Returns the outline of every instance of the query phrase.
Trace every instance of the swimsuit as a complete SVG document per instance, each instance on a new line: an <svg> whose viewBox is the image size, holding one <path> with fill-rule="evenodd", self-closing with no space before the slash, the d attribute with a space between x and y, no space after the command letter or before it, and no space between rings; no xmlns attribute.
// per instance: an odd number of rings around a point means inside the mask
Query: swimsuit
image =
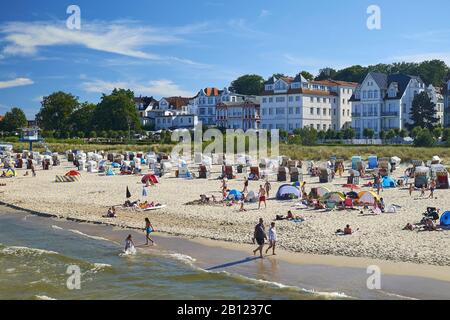
<svg viewBox="0 0 450 320"><path fill-rule="evenodd" d="M151 227L147 227L146 230L147 234L149 234L153 232L153 229Z"/></svg>

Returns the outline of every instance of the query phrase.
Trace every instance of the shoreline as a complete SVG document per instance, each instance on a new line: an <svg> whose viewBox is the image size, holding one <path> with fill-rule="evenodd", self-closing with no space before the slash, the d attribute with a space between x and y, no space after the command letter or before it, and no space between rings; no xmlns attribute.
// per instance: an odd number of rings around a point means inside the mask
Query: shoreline
<svg viewBox="0 0 450 320"><path fill-rule="evenodd" d="M312 265L317 265L341 268L352 268L365 269L370 266L377 266L382 270L383 274L395 276L417 277L442 281L450 283L450 266L440 266L423 264L366 258L330 255L310 254L290 251L278 248L276 256L264 256L267 258L275 259L299 266ZM158 231L155 237L170 239L177 241L186 241L210 248L217 248L239 252L243 254L249 255L255 246L251 244L240 243L229 241L225 241L202 237L187 236L179 234ZM0 201L0 205L14 210L15 211L26 213L43 218L51 218L74 223L93 225L116 228L133 231L141 231L141 228L105 222L66 217L37 211L20 207L16 205L10 204Z"/></svg>

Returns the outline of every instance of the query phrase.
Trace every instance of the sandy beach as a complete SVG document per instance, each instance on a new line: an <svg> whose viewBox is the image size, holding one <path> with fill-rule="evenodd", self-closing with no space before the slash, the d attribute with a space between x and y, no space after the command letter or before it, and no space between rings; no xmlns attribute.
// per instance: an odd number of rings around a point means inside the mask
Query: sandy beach
<svg viewBox="0 0 450 320"><path fill-rule="evenodd" d="M118 219L101 218L110 206L122 204L125 200L125 192L128 185L134 200L141 199L142 185L140 176L119 176L108 177L93 173L82 172L82 176L79 182L71 183L54 183L55 175L63 175L74 166L63 159L62 165L47 171L37 170L37 177L23 176L26 170L19 169L15 178L1 180L7 185L0 187L0 198L2 202L38 212L50 214L62 218L70 218L134 228L143 228L143 219L148 216L159 232L193 238L203 238L236 243L251 243L254 226L261 216L267 224L278 214L285 215L289 209L296 214L304 214L306 221L299 223L287 221L277 221L278 245L288 252L296 252L306 254L365 258L441 266L450 266L450 230L431 232L403 231L402 228L408 223L418 223L428 206L438 207L442 212L450 209L449 190L436 190L434 199L419 199L420 192L416 190L411 198L407 189L386 189L381 194L387 205L394 204L402 207L396 214L371 215L367 209L362 215L359 211L335 211L329 212L310 210L297 210L295 204L299 201L276 201L274 196L281 183L276 182L276 175L271 178L272 189L266 209L257 210L258 204L246 204L247 212L239 212L239 206L227 207L220 205L213 206L186 205L186 203L199 199L200 194L221 196L219 175L220 167L214 166L210 179L185 180L176 178L173 173L162 178L161 183L149 188L148 201L154 201L166 205L164 209L146 212L139 212L127 209L118 209ZM304 175L308 190L316 186L324 186L333 191L350 191L342 188L346 178L338 178L329 184L319 184L319 179ZM357 232L351 236L335 236L335 230L344 228L349 223ZM243 190L244 175L238 175L236 180L229 180L229 188ZM249 191L257 191L261 182L250 181ZM403 166L394 173L396 177L401 176L407 167Z"/></svg>

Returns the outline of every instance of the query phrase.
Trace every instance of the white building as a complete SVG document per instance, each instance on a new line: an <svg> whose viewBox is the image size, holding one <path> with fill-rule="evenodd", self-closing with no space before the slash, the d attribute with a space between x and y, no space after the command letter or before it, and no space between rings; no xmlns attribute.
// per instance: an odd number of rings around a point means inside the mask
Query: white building
<svg viewBox="0 0 450 320"><path fill-rule="evenodd" d="M158 108L159 104L159 102L152 97L145 97L139 96L141 97L135 98L135 102L136 110L140 119L141 125L144 126L153 125L153 121L155 119L150 117L151 111L152 111Z"/></svg>
<svg viewBox="0 0 450 320"><path fill-rule="evenodd" d="M300 128L310 127L320 131L324 131L329 129L338 130L348 127L351 123L351 107L349 100L358 84L340 81L329 80L319 81L308 81L302 75L298 75L294 78L290 77L280 77L282 78L271 77L265 84L265 91L260 95L261 111L261 129L281 129L290 132Z"/></svg>
<svg viewBox="0 0 450 320"><path fill-rule="evenodd" d="M449 77L447 81L444 85L443 91L444 107L444 126L446 127L450 127L450 79Z"/></svg>
<svg viewBox="0 0 450 320"><path fill-rule="evenodd" d="M217 112L216 120L217 126L221 128L234 129L241 129L245 131L252 129L259 129L260 121L260 105L256 97L250 97L241 98L236 102L229 102L227 101L218 103L216 107L216 114Z"/></svg>
<svg viewBox="0 0 450 320"><path fill-rule="evenodd" d="M203 125L210 126L216 126L216 107L218 103L225 102L237 102L244 96L230 92L227 88L220 90L217 88L213 88L211 87L200 90L198 94L191 100L188 109L189 112L198 116L198 121L202 122Z"/></svg>
<svg viewBox="0 0 450 320"><path fill-rule="evenodd" d="M436 88L432 85L430 84L427 89L428 94L431 100L436 106L435 108L436 116L439 120L438 123L442 126L444 126L444 98L442 94L442 89L440 88Z"/></svg>
<svg viewBox="0 0 450 320"><path fill-rule="evenodd" d="M364 138L363 133L364 128L369 128L374 130L378 137L381 130L388 131L391 129L402 129L406 128L407 124L411 123L410 114L414 97L426 89L424 82L419 77L402 74L387 74L371 72L366 77L363 82L359 85L351 99L352 107L352 126L356 131L357 138Z"/></svg>

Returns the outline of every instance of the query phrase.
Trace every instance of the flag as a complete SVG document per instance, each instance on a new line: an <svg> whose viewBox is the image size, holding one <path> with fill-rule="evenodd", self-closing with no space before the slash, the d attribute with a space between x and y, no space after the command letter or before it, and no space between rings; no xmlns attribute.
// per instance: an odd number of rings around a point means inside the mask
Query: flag
<svg viewBox="0 0 450 320"><path fill-rule="evenodd" d="M127 199L131 198L131 194L128 187L127 188L126 193L126 197Z"/></svg>

